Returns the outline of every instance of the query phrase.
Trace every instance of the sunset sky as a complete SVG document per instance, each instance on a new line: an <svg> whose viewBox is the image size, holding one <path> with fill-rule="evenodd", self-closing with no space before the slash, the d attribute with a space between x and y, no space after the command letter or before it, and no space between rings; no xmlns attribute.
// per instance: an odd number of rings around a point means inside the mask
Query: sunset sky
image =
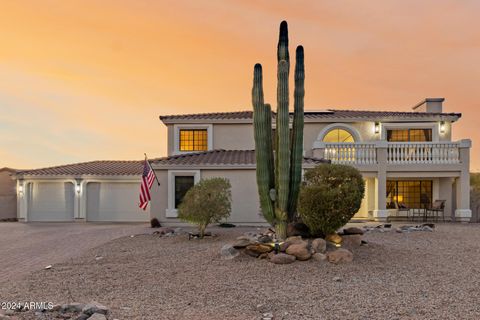
<svg viewBox="0 0 480 320"><path fill-rule="evenodd" d="M155 1L133 0L97 0L19 1L0 0L0 167L30 168L101 159L141 159L146 151L151 158L166 155L166 129L157 117L166 114L246 110L251 109L251 92L253 65L257 62L263 63L266 83L266 100L275 103L277 27L282 19L288 20L291 53L299 43L305 47L306 69L306 109L336 108L407 111L424 97L446 97L444 111L463 113L463 117L454 126L454 139L472 138L474 146L471 152L473 172L480 170L479 142L480 134L480 0L366 1L217 0L202 1L194 0Z"/></svg>

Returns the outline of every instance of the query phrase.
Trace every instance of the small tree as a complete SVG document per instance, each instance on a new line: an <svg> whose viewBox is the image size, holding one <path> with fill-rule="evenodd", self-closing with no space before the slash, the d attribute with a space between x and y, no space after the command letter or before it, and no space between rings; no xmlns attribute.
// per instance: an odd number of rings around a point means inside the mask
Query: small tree
<svg viewBox="0 0 480 320"><path fill-rule="evenodd" d="M231 209L231 186L229 180L224 178L211 178L202 180L191 188L185 195L181 203L178 208L178 217L182 220L197 225L199 230L200 238L204 237L206 227L213 222L218 222L222 219L226 218L230 215Z"/></svg>
<svg viewBox="0 0 480 320"><path fill-rule="evenodd" d="M322 233L326 235L333 233L348 222L359 209L364 195L365 187L364 181L359 171L351 166L332 164L323 164L305 172L305 180L300 190L298 209L300 216L305 224L309 227L311 233L314 234Z"/></svg>

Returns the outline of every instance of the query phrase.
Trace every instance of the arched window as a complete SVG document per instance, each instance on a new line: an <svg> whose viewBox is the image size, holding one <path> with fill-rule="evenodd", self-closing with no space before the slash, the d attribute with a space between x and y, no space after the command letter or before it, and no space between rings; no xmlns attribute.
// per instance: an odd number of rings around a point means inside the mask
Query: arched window
<svg viewBox="0 0 480 320"><path fill-rule="evenodd" d="M344 129L334 128L329 131L325 134L323 138L323 142L330 143L351 143L355 142L355 140L352 134L348 131Z"/></svg>

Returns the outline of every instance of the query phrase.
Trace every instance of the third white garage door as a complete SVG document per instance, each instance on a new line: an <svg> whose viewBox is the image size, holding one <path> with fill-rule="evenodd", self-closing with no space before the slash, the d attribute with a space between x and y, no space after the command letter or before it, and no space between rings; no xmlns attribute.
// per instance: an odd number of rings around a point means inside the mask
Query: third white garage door
<svg viewBox="0 0 480 320"><path fill-rule="evenodd" d="M123 222L144 222L149 221L149 210L143 211L138 207L139 197L139 190L140 182L131 183L119 182L91 182L87 184L86 192L87 190L87 221Z"/></svg>

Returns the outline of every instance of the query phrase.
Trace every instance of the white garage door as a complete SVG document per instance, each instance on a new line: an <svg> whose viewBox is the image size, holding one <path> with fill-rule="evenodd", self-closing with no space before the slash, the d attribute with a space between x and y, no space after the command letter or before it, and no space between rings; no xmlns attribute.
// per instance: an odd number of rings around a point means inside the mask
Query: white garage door
<svg viewBox="0 0 480 320"><path fill-rule="evenodd" d="M130 183L100 182L102 183L87 183L87 220L92 221L132 222L144 222L149 221L149 210L143 211L138 207L140 182Z"/></svg>
<svg viewBox="0 0 480 320"><path fill-rule="evenodd" d="M67 182L37 182L29 184L28 211L28 221L73 221L74 217L74 187L73 183Z"/></svg>

